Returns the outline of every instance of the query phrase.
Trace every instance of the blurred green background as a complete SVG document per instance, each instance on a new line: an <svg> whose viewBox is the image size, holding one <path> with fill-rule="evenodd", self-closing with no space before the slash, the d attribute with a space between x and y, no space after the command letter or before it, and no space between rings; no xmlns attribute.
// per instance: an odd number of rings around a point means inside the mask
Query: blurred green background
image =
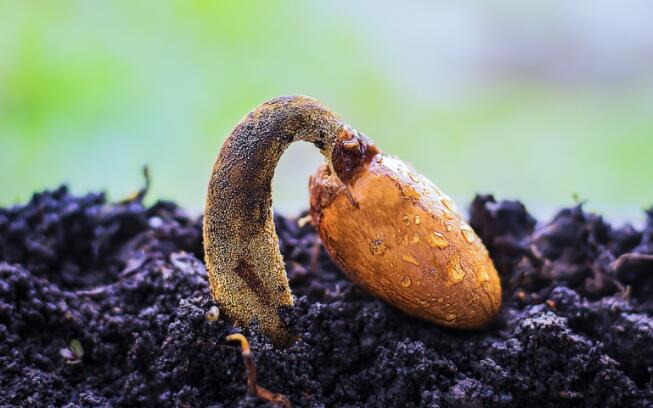
<svg viewBox="0 0 653 408"><path fill-rule="evenodd" d="M149 164L153 180L152 198L174 199L193 212L201 211L209 170L224 138L240 118L264 99L287 94L306 94L320 99L385 149L410 163L465 205L475 192L491 192L501 198L520 198L538 215L545 216L578 197L613 220L639 220L641 208L653 204L653 13L648 0L553 2L488 1L412 2L401 5L388 1L118 1L78 1L0 1L0 205L10 205L29 198L32 192L67 181L76 192L103 189L113 198L122 198L142 185L141 166ZM291 213L307 206L306 179L322 159L310 145L296 145L284 156L275 181L276 207Z"/></svg>

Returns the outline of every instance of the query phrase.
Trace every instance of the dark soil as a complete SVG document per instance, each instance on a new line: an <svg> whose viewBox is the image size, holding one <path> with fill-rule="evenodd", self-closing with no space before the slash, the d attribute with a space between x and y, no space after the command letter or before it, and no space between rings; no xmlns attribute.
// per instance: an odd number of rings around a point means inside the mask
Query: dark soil
<svg viewBox="0 0 653 408"><path fill-rule="evenodd" d="M550 223L537 224L518 201L496 201L491 196L477 196L470 206L470 221L488 247L503 279L505 305L497 322L485 332L455 332L412 319L364 293L338 272L318 243L311 226L298 227L296 220L276 216L277 228L297 306L287 318L300 337L290 348L277 349L255 330L247 332L257 364L260 385L289 397L296 406L458 407L505 406L591 406L653 406L653 208L643 231L627 226L615 229L598 216L586 213L580 205L560 211ZM227 335L240 330L221 318L212 322L206 318L212 302L202 259L201 220L188 216L173 203L162 201L148 208L141 203L142 194L130 201L108 204L101 193L75 197L63 188L35 195L27 205L0 210L0 406L256 406L265 403L246 395L246 376L238 347L224 340Z"/></svg>

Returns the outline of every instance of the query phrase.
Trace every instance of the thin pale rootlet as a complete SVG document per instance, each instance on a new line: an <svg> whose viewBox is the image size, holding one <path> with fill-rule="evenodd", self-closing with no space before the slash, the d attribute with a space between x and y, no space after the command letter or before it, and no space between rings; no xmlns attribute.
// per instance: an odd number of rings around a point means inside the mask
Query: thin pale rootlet
<svg viewBox="0 0 653 408"><path fill-rule="evenodd" d="M334 267L308 224L300 229L294 219L274 218L292 289L298 300L285 319L300 336L291 348L275 348L257 332L247 334L257 363L259 384L272 392L287 394L295 406L563 406L650 406L653 402L653 208L643 232L630 227L615 228L579 207L561 210L553 220L535 228L535 221L519 202L495 202L491 196L479 196L472 202L470 223L485 243L503 279L504 305L497 321L484 332L456 332L411 318L359 290ZM238 347L223 339L237 330L221 317L213 322L206 318L213 304L202 259L201 220L191 218L172 203L162 202L146 208L138 199L120 203L106 203L102 195L73 196L64 188L36 195L27 205L0 210L0 406L257 406L261 402L246 396L246 376Z"/></svg>

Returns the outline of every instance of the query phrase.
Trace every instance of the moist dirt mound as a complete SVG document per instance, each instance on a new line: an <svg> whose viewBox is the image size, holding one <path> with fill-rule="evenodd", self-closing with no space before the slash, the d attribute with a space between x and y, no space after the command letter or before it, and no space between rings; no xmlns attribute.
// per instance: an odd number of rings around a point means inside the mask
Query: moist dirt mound
<svg viewBox="0 0 653 408"><path fill-rule="evenodd" d="M653 208L642 231L629 226L613 227L599 216L585 212L581 205L559 211L552 221L538 223L518 201L498 201L486 194L471 202L469 220L490 251L502 279L504 304L498 320L485 331L463 332L444 329L406 316L351 284L331 262L310 225L299 227L296 219L274 216L296 304L285 318L299 337L290 348L276 348L255 329L243 332L250 340L261 386L289 397L295 406L452 407L554 407L577 406L647 407L653 405ZM34 195L30 203L0 210L0 406L175 406L190 407L265 406L266 402L247 395L245 370L237 344L225 342L225 336L242 330L221 317L211 322L206 316L213 303L203 262L201 219L190 217L171 201L144 206L141 193L130 200L110 204L102 194L73 195L63 187Z"/></svg>

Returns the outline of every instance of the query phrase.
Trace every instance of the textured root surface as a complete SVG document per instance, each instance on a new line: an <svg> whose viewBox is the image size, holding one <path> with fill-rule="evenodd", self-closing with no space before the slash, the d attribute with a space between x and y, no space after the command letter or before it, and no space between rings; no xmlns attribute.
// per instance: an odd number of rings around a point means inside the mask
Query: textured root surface
<svg viewBox="0 0 653 408"><path fill-rule="evenodd" d="M612 227L600 218L577 207L561 210L552 221L537 225L519 202L496 202L489 196L478 196L471 205L471 223L490 251L504 282L504 307L497 322L485 332L459 333L411 319L357 289L333 267L310 226L298 227L296 220L276 216L275 220L290 280L297 303L286 318L301 339L288 349L276 349L256 331L247 334L257 363L259 384L271 391L289 396L295 406L649 406L653 403L653 261L645 254L653 254L653 210L644 230ZM139 202L107 203L102 195L72 196L64 188L37 195L27 205L0 210L0 406L259 406L263 402L247 396L245 371L238 348L223 339L237 330L222 318L209 322L206 314L213 305L202 260L201 221L187 216L171 202L145 207Z"/></svg>

